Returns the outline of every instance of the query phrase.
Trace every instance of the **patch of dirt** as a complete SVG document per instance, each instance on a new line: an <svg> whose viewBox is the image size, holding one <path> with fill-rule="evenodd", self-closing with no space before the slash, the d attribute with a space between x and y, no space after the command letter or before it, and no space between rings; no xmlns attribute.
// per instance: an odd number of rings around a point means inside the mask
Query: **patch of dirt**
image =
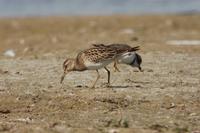
<svg viewBox="0 0 200 133"><path fill-rule="evenodd" d="M12 19L0 20L0 32L2 41L0 51L2 52L9 48L13 48L17 53L16 58L8 58L1 55L0 66L0 131L5 132L40 132L44 133L67 132L78 132L83 133L87 132L112 133L129 132L152 133L164 132L171 133L184 133L188 132L195 133L200 131L200 65L199 46L193 46L187 47L168 46L161 42L167 38L193 38L197 37L196 32L191 32L183 33L187 30L192 31L198 31L199 25L196 21L199 20L199 16L151 16L132 17L114 16L110 18L108 17L59 18L37 19L38 18L22 19ZM73 57L83 48L87 48L94 40L98 42L127 42L134 45L139 43L141 47L140 53L143 59L142 67L144 71L139 73L137 69L126 65L119 65L121 72L115 72L110 64L108 68L111 70L111 87L105 87L107 74L104 70L100 70L101 77L95 89L90 89L91 84L96 77L96 73L92 71L78 72L73 72L66 76L63 86L59 83L62 72L62 64L66 56ZM130 35L121 35L118 31L128 27L135 29L136 34ZM141 42L136 41L132 42L128 39L135 37L133 36L137 36ZM160 23L168 20L172 21L172 25ZM26 39L24 43L18 44L20 38ZM19 23L18 27L12 27L12 22ZM189 17L192 24L190 25L186 23ZM97 24L91 28L90 22ZM8 27L8 31L3 30L6 25ZM52 37L56 37L52 41ZM119 24L115 21L118 20Z"/></svg>

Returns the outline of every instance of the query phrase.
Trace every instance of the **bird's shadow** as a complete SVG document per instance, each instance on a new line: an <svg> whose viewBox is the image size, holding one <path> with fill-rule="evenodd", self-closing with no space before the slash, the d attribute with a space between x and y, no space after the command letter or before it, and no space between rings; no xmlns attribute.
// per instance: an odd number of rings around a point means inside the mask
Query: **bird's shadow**
<svg viewBox="0 0 200 133"><path fill-rule="evenodd" d="M101 86L101 87L115 89L120 89L133 88L143 88L143 86L139 84L134 84L136 85L115 85L105 86Z"/></svg>
<svg viewBox="0 0 200 133"><path fill-rule="evenodd" d="M138 84L133 85L106 85L106 83L99 86L94 87L97 89L100 88L104 88L119 89L134 88L143 88L143 86L141 84L145 82L135 82L133 82ZM73 87L78 88L80 89L83 88L92 88L86 85L77 85ZM64 86L62 83L60 88L62 88L60 89L64 88ZM146 82L144 83L148 83L150 82Z"/></svg>
<svg viewBox="0 0 200 133"><path fill-rule="evenodd" d="M144 84L150 84L152 82L148 81L135 81L128 79L125 80L129 83Z"/></svg>
<svg viewBox="0 0 200 133"><path fill-rule="evenodd" d="M108 86L108 88L116 89L125 88L131 88L136 86L127 85L121 86L123 85L110 85L112 86Z"/></svg>

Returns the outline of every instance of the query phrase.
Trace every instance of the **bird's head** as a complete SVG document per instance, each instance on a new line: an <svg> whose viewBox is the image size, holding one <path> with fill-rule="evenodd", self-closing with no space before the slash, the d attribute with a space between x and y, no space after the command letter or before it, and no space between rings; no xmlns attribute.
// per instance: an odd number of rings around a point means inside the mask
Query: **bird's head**
<svg viewBox="0 0 200 133"><path fill-rule="evenodd" d="M66 74L67 74L71 71L74 71L75 69L75 59L70 58L66 59L63 63L63 68L64 72L61 78L60 84L61 83L62 83Z"/></svg>
<svg viewBox="0 0 200 133"><path fill-rule="evenodd" d="M136 53L135 52L135 57L131 63L130 65L133 67L138 67L139 70L142 71L141 65L142 63L142 59L140 55Z"/></svg>
<svg viewBox="0 0 200 133"><path fill-rule="evenodd" d="M75 68L75 59L69 58L67 59L63 62L63 70L67 72L73 71Z"/></svg>

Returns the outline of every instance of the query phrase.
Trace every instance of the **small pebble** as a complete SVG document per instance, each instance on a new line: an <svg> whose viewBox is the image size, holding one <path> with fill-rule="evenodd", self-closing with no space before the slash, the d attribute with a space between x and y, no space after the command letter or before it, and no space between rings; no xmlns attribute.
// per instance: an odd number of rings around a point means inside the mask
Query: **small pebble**
<svg viewBox="0 0 200 133"><path fill-rule="evenodd" d="M170 103L170 106L166 108L169 109L176 107L176 105L174 103Z"/></svg>
<svg viewBox="0 0 200 133"><path fill-rule="evenodd" d="M0 109L0 113L2 114L6 114L11 113L11 111L7 109Z"/></svg>
<svg viewBox="0 0 200 133"><path fill-rule="evenodd" d="M147 72L153 72L153 70L152 69L148 69Z"/></svg>
<svg viewBox="0 0 200 133"><path fill-rule="evenodd" d="M15 54L14 50L10 49L11 50L8 50L4 52L4 56L9 57L15 57L16 54Z"/></svg>

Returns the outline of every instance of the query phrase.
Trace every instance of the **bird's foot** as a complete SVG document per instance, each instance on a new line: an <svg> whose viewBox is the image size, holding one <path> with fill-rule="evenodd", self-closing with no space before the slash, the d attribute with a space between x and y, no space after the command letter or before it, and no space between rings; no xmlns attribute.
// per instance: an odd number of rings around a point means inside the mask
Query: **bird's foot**
<svg viewBox="0 0 200 133"><path fill-rule="evenodd" d="M102 87L109 87L107 88L111 87L110 84L111 83L104 83L103 82Z"/></svg>
<svg viewBox="0 0 200 133"><path fill-rule="evenodd" d="M120 71L117 67L116 69L115 67L114 72L120 72Z"/></svg>
<svg viewBox="0 0 200 133"><path fill-rule="evenodd" d="M95 86L93 85L89 88L91 89L95 89Z"/></svg>

